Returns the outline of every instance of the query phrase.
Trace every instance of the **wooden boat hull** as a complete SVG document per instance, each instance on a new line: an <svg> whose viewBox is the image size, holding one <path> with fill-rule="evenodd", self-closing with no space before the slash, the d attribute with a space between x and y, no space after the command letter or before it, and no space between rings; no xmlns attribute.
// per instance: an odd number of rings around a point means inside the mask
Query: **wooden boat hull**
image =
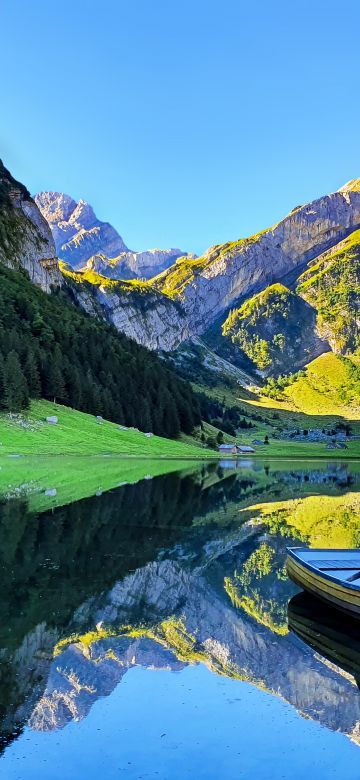
<svg viewBox="0 0 360 780"><path fill-rule="evenodd" d="M333 577L322 573L314 568L306 562L300 560L296 551L289 549L286 565L288 575L298 586L333 607L346 613L360 618L360 587L351 587L348 582L343 584ZM328 551L329 555L334 551Z"/></svg>
<svg viewBox="0 0 360 780"><path fill-rule="evenodd" d="M303 592L293 597L288 604L288 621L289 629L314 650L355 678L358 688L360 677L360 624L357 619L342 615L339 611L327 605L307 593Z"/></svg>

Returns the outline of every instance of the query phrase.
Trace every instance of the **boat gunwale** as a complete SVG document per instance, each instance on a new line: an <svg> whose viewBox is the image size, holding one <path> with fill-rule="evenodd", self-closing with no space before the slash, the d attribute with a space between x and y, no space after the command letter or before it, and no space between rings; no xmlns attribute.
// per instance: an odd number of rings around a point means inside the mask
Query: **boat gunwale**
<svg viewBox="0 0 360 780"><path fill-rule="evenodd" d="M327 548L288 547L287 550L287 554L301 566L314 573L318 573L318 576L331 581L347 589L353 590L360 593L360 586L345 580L342 581L330 574L324 572L300 558L296 551L313 551L314 553L322 553L326 552L333 553L340 553L345 551L350 552L358 552L360 555L360 550L357 548L353 550L346 548L335 548L331 549ZM359 573L360 571L360 561L359 563Z"/></svg>

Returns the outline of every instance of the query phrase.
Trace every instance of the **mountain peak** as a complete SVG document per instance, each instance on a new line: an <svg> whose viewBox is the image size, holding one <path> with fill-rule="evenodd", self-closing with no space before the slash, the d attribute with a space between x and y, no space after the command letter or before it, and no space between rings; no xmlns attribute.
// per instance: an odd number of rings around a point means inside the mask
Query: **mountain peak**
<svg viewBox="0 0 360 780"><path fill-rule="evenodd" d="M67 221L76 206L76 201L70 196L64 193L48 191L44 191L35 195L34 199L38 207L49 224L51 225L60 221Z"/></svg>
<svg viewBox="0 0 360 780"><path fill-rule="evenodd" d="M129 251L120 235L110 224L98 220L92 207L86 200L81 199L77 202L70 196L64 193L47 191L35 195L35 201L42 214L50 225L55 242L58 256L74 268L79 268L85 265L88 259L98 252L102 252L109 258L117 257L120 253Z"/></svg>
<svg viewBox="0 0 360 780"><path fill-rule="evenodd" d="M342 186L338 191L341 192L360 192L360 178L356 178L351 180Z"/></svg>
<svg viewBox="0 0 360 780"><path fill-rule="evenodd" d="M177 258L186 254L180 249L152 249L141 252L134 252L128 249L120 235L109 223L98 220L92 207L84 198L77 201L62 192L40 192L35 198L38 207L50 226L55 242L58 256L76 270L86 267L89 262L91 267L95 266L101 268L102 275L115 279L149 278L155 276L175 262Z"/></svg>

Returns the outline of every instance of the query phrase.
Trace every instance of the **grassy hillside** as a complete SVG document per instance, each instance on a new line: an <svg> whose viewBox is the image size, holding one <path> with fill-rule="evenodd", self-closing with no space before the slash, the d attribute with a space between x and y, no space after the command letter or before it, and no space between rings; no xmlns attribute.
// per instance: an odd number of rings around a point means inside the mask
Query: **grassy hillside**
<svg viewBox="0 0 360 780"><path fill-rule="evenodd" d="M189 285L193 283L197 276L224 256L229 259L240 250L244 249L248 246L257 242L261 236L269 230L269 228L249 237L235 241L213 246L202 256L194 259L190 257L180 257L167 269L151 280L152 284L165 295L173 299L181 298L184 292Z"/></svg>
<svg viewBox="0 0 360 780"><path fill-rule="evenodd" d="M337 415L349 420L360 420L360 370L354 361L348 358L338 356L333 353L326 353L311 362L301 374L294 377L288 386L281 388L281 381L274 385L276 399L262 397L254 403L269 408L279 408L298 411L308 415L324 416L329 415Z"/></svg>
<svg viewBox="0 0 360 780"><path fill-rule="evenodd" d="M326 353L310 363L305 370L290 377L268 380L267 394L259 388L244 387L231 376L217 376L212 372L207 384L204 371L200 383L193 382L194 389L214 400L223 410L236 408L239 414L254 426L248 430L239 430L236 439L245 444L261 441L268 435L269 445L255 443L256 454L266 457L296 457L360 458L360 366L358 358L347 358L330 353ZM348 441L346 450L328 449L327 444L331 443L333 432L337 425L350 425L352 435L359 437ZM315 430L328 432L325 440L320 442L292 438L288 434ZM217 435L216 427L210 432L213 436Z"/></svg>
<svg viewBox="0 0 360 780"><path fill-rule="evenodd" d="M316 313L305 301L282 284L277 283L248 299L238 308L231 311L222 326L222 337L231 340L232 344L249 358L257 369L261 370L266 375L293 370L297 367L301 367L313 356L323 351L324 347L315 334Z"/></svg>
<svg viewBox="0 0 360 780"><path fill-rule="evenodd" d="M360 230L357 230L333 249L321 256L299 277L297 291L308 302L318 310L317 321L319 333L327 338L333 349L338 352L355 351L360 345L360 334L356 323L358 316L360 297Z"/></svg>
<svg viewBox="0 0 360 780"><path fill-rule="evenodd" d="M147 438L144 433L132 428L123 431L119 425L106 421L99 424L95 416L83 413L61 405L42 400L32 402L29 410L19 415L10 415L6 413L0 414L0 455L18 454L35 455L78 455L115 454L127 457L152 458L166 457L175 458L210 457L211 452L194 447L188 446L180 442L155 436ZM46 416L58 416L58 424L54 425L46 423Z"/></svg>

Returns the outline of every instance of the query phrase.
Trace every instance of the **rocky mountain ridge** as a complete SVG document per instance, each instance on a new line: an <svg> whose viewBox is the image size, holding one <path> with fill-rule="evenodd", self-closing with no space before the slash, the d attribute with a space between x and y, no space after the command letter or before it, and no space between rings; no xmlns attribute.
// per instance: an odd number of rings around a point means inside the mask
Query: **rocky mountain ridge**
<svg viewBox="0 0 360 780"><path fill-rule="evenodd" d="M70 196L63 193L47 191L39 193L35 196L35 202L50 226L54 239L58 256L75 270L90 267L111 279L149 278L161 272L186 253L177 248L165 249L152 249L140 252L134 252L127 247L119 233L107 222L102 222L97 218L91 205L85 200L76 201Z"/></svg>
<svg viewBox="0 0 360 780"><path fill-rule="evenodd" d="M343 256L349 260L347 248L360 225L360 191L359 180L354 180L338 191L295 209L275 226L249 238L212 247L200 258L182 257L160 274L147 282L141 289L131 281L127 287L109 286L100 260L90 262L86 268L99 274L96 280L83 275L78 277L78 282L85 281L92 283L87 289L87 306L92 295L103 316L111 321L116 327L152 349L173 350L186 339L202 336L218 322L219 332L231 309L245 303L252 296L278 283L298 287L295 292L301 299L289 295L293 305L287 312L290 340L295 332L295 353L286 357L286 339L276 320L272 334L270 320L266 327L276 344L277 359L269 362L268 373L280 373L288 370L290 365L298 368L325 351L332 349L343 353L356 348L358 341L358 321L355 316L342 318L343 325L350 332L345 339L332 339L327 327L321 327L318 311L310 290L304 291L305 280L300 275L312 268L323 258L328 274L333 265L328 258L336 252L340 276L345 266L334 247L344 247ZM354 253L350 253L349 278L353 279L354 290L349 292L353 312L358 307L359 287L356 283L359 278L358 264L354 265ZM266 341L258 329L258 325L255 321L251 339L257 344ZM252 370L261 372L263 368L255 359ZM238 346L237 351L249 360L249 353ZM335 280L328 275L328 287L333 288ZM340 312L338 329L342 329Z"/></svg>
<svg viewBox="0 0 360 780"><path fill-rule="evenodd" d="M212 247L201 257L180 256L177 249L131 252L111 225L98 221L90 205L84 201L77 202L62 193L39 193L35 204L26 189L6 173L2 194L2 254L7 265L27 268L32 280L46 289L61 283L72 291L73 299L90 313L111 323L120 331L150 349L171 352L184 342L201 337L216 354L253 375L274 376L300 368L323 352L331 350L341 354L351 354L359 348L360 254L360 180L353 180L336 192L294 209L276 225L251 237ZM58 270L51 230L64 259ZM281 295L274 294L278 284L284 289Z"/></svg>
<svg viewBox="0 0 360 780"><path fill-rule="evenodd" d="M58 286L63 282L59 271L54 241L48 224L34 202L25 186L14 179L0 159L0 261L9 268L17 269L23 268L28 272L32 282L47 291L53 286Z"/></svg>

